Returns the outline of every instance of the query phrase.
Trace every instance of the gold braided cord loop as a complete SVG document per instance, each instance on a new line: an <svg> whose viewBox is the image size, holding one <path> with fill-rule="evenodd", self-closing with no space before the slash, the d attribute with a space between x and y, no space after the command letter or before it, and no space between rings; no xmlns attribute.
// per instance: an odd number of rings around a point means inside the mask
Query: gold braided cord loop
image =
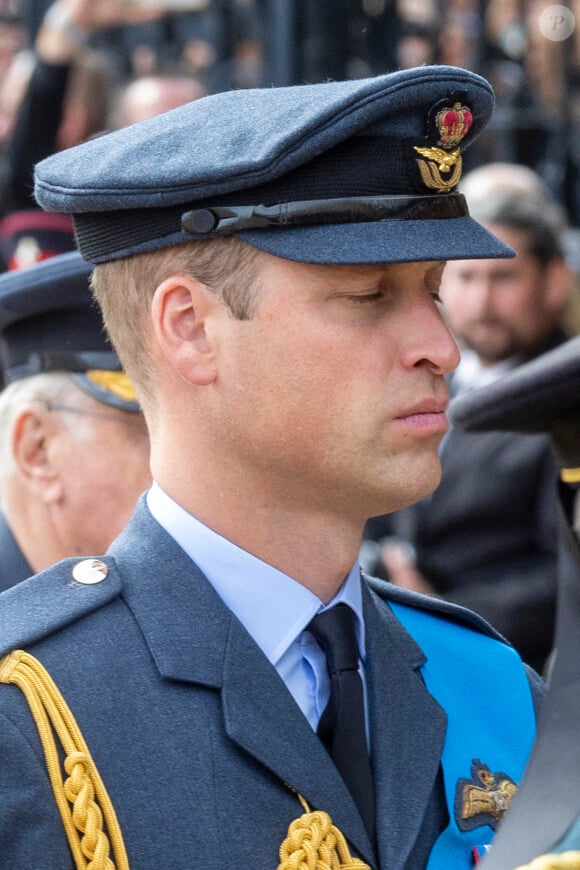
<svg viewBox="0 0 580 870"><path fill-rule="evenodd" d="M533 860L530 864L515 869L518 870L580 870L580 851L568 851L560 854L549 854L541 856Z"/></svg>
<svg viewBox="0 0 580 870"><path fill-rule="evenodd" d="M130 870L121 830L113 806L76 721L55 683L41 663L25 651L17 650L0 659L0 683L13 684L19 687L25 696L38 729L43 748L50 781L77 870ZM64 768L67 777L64 781L58 752L55 741L55 733L65 753Z"/></svg>
<svg viewBox="0 0 580 870"><path fill-rule="evenodd" d="M321 811L310 811L307 803L301 795L296 794L306 812L290 824L287 836L281 845L279 852L280 860L277 870L370 870L367 864L351 855L344 835L333 823L328 813Z"/></svg>

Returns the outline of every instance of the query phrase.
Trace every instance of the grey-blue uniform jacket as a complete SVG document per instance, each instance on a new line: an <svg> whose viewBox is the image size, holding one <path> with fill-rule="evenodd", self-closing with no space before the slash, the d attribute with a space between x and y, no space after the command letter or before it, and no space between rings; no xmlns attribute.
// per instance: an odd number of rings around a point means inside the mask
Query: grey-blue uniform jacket
<svg viewBox="0 0 580 870"><path fill-rule="evenodd" d="M0 592L13 586L28 578L34 573L23 555L3 514L0 514Z"/></svg>
<svg viewBox="0 0 580 870"><path fill-rule="evenodd" d="M446 732L446 714L426 689L417 671L426 657L380 597L413 601L414 595L384 584L380 596L366 579L363 583L370 727L375 778L379 859L375 856L357 809L331 760L276 671L191 560L151 516L143 499L129 524L103 559L109 570L103 581L89 586L73 580L72 567L80 560L67 560L0 595L0 655L21 647L41 660L71 707L114 805L125 841L131 870L276 870L280 845L292 820L303 814L295 789L315 808L326 810L348 839L351 849L376 870L419 870L426 866L431 847L448 821L442 790L440 760ZM19 687L0 684L0 865L7 870L71 870L74 866L50 785L36 726ZM445 603L422 599L423 605L478 632L494 633L474 615Z"/></svg>

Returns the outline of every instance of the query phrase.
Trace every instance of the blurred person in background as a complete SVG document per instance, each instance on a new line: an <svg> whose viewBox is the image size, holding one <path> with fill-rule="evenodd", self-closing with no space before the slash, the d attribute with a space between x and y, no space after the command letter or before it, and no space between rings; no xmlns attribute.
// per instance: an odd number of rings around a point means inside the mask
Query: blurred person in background
<svg viewBox="0 0 580 870"><path fill-rule="evenodd" d="M14 58L20 51L26 47L28 40L27 28L25 23L17 8L14 6L11 8L4 8L0 7L0 80L5 75Z"/></svg>
<svg viewBox="0 0 580 870"><path fill-rule="evenodd" d="M0 3L0 188L6 173L6 150L18 105L29 77L32 63L31 57L32 53L28 50L29 38L26 23L20 14L17 3Z"/></svg>
<svg viewBox="0 0 580 870"><path fill-rule="evenodd" d="M8 384L0 396L0 592L67 556L91 556L107 547L128 520L139 494L150 485L148 433L133 390L105 334L100 313L92 301L88 281L91 269L73 252L25 269L0 275L0 347L3 374Z"/></svg>
<svg viewBox="0 0 580 870"><path fill-rule="evenodd" d="M38 210L32 196L33 167L37 162L54 152L77 144L105 130L110 108L111 84L106 55L92 49L89 44L92 34L100 29L117 24L150 20L163 14L160 10L109 0L97 3L92 0L57 0L48 9L35 39L33 64L23 69L20 79L21 99L10 131L0 209L4 216L0 226L0 250L4 269L22 268L47 257L75 249L71 220L60 216L47 220Z"/></svg>
<svg viewBox="0 0 580 870"><path fill-rule="evenodd" d="M368 521L365 537L379 545L364 551L378 557L379 570L396 584L440 596L478 611L515 645L525 661L541 671L551 650L555 607L557 545L555 471L552 448L547 436L489 432L473 434L452 429L441 446L442 482L432 496L400 512ZM571 283L562 245L562 212L546 199L542 181L529 170L513 169L513 188L509 187L509 168L488 166L465 178L464 187L472 215L517 252L514 260L458 261L447 263L441 288L447 322L462 347L460 366L447 378L452 397L488 384L527 360L549 350L567 339L561 325Z"/></svg>
<svg viewBox="0 0 580 870"><path fill-rule="evenodd" d="M3 153L3 157L13 131L15 121L31 77L35 62L35 56L33 50L25 48L18 52L12 59L10 64L0 79L0 147Z"/></svg>
<svg viewBox="0 0 580 870"><path fill-rule="evenodd" d="M178 69L129 81L115 93L113 79L107 74L107 55L90 47L89 42L113 25L132 24L159 19L162 10L136 6L113 0L98 4L88 0L58 0L47 10L35 42L32 66L24 69L19 81L24 80L23 92L8 151L7 176L4 181L2 206L5 216L0 223L0 251L5 269L22 268L49 257L75 249L71 218L59 215L47 215L37 208L31 194L33 166L49 154L78 143L105 130L110 125L121 126L141 120L205 95L205 87L194 77Z"/></svg>
<svg viewBox="0 0 580 870"><path fill-rule="evenodd" d="M111 118L113 127L120 127L139 122L206 95L206 90L201 81L188 74L177 70L143 76L131 80L122 87L114 104Z"/></svg>

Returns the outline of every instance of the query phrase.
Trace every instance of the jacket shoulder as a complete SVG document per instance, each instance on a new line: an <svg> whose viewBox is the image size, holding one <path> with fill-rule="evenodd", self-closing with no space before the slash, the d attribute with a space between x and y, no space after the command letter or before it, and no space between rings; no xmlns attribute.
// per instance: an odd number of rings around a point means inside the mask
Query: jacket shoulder
<svg viewBox="0 0 580 870"><path fill-rule="evenodd" d="M464 607L433 596L425 595L402 588L380 579L363 575L370 588L381 600L405 605L431 615L436 619L451 621L507 644L507 640L484 619L476 613Z"/></svg>
<svg viewBox="0 0 580 870"><path fill-rule="evenodd" d="M468 629L498 642L509 648L519 659L518 654L507 640L479 615L468 609L440 599L407 590L385 581L363 575L373 593L381 600L386 603L392 602L404 605L430 616L436 621L450 622ZM530 688L533 705L537 716L541 707L545 692L545 687L542 679L531 667L519 660L524 670Z"/></svg>
<svg viewBox="0 0 580 870"><path fill-rule="evenodd" d="M27 647L73 623L119 596L122 584L114 560L110 557L105 556L97 558L75 558L63 560L50 568L0 593L0 656L20 647Z"/></svg>

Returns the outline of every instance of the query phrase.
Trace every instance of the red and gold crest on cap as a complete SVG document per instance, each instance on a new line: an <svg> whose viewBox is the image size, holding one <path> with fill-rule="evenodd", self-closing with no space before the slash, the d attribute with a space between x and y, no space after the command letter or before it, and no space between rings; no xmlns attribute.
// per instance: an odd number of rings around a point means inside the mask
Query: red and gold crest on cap
<svg viewBox="0 0 580 870"><path fill-rule="evenodd" d="M461 178L462 168L462 161L459 144L468 132L473 122L472 110L456 101L452 106L444 106L437 111L434 118L438 136L437 147L421 147L415 146L414 150L424 159L416 159L422 180L426 187L443 192L448 192L456 186Z"/></svg>
<svg viewBox="0 0 580 870"><path fill-rule="evenodd" d="M472 113L468 107L457 102L451 107L445 107L438 112L435 117L435 122L440 135L439 144L444 148L454 148L458 145L468 132L473 122L473 117Z"/></svg>

